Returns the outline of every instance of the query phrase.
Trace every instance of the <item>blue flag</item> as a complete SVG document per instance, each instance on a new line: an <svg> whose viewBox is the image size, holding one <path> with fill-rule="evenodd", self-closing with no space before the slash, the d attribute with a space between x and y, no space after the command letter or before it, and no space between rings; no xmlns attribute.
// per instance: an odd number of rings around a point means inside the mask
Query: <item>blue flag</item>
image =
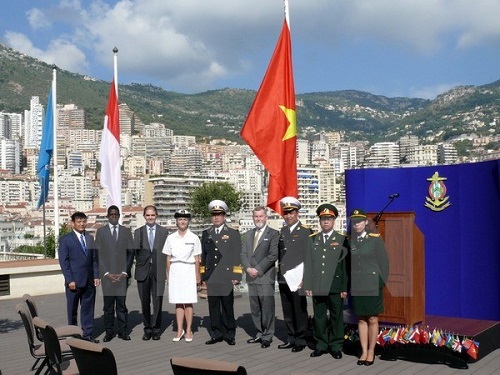
<svg viewBox="0 0 500 375"><path fill-rule="evenodd" d="M49 94L45 117L43 124L41 145L40 146L40 152L37 167L38 174L41 191L37 206L37 210L48 200L49 180L50 164L52 156L54 143L54 134L53 130L54 118L54 110L52 102L52 89Z"/></svg>

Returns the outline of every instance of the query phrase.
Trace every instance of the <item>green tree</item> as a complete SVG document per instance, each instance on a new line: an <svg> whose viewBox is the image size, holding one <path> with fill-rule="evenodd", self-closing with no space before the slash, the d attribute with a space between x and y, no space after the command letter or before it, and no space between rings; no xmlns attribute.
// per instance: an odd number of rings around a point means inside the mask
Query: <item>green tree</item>
<svg viewBox="0 0 500 375"><path fill-rule="evenodd" d="M500 142L489 142L485 147L485 149L490 150L495 150L500 149Z"/></svg>
<svg viewBox="0 0 500 375"><path fill-rule="evenodd" d="M21 245L16 248L15 251L19 253L41 254L43 254L43 246L39 245L34 246L30 245Z"/></svg>
<svg viewBox="0 0 500 375"><path fill-rule="evenodd" d="M454 143L454 145L457 150L458 157L459 156L466 156L470 155L470 150L474 149L473 148L473 145L471 140L461 140L463 141L458 141Z"/></svg>
<svg viewBox="0 0 500 375"><path fill-rule="evenodd" d="M191 196L191 202L190 209L194 217L205 219L209 219L210 215L208 209L208 205L212 200L219 199L224 201L228 206L230 212L236 212L240 210L242 206L242 200L241 193L237 191L232 185L226 182L206 182L194 189L190 196Z"/></svg>
<svg viewBox="0 0 500 375"><path fill-rule="evenodd" d="M46 236L46 242L47 250L46 254L47 258L55 258L56 243L55 234L52 228L48 228L48 232ZM71 225L67 224L68 223L64 223L60 226L59 233L59 238L57 239L57 243L61 237L66 234L70 232L72 229ZM44 245L42 240L37 247L41 249L40 253L44 254Z"/></svg>

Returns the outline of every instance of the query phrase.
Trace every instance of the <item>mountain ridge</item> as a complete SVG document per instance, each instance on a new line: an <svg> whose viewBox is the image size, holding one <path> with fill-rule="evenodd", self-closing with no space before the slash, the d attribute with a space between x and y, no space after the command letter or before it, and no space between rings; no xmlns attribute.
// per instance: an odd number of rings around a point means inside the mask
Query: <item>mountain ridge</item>
<svg viewBox="0 0 500 375"><path fill-rule="evenodd" d="M394 141L403 135L412 134L422 137L422 142L444 141L463 132L474 132L484 135L499 131L493 123L500 123L500 80L480 86L458 86L437 96L434 100L400 97L391 98L356 90L337 90L296 94L297 119L302 137L312 137L320 131L342 131L347 141L366 140L370 142L383 141ZM254 99L256 91L245 89L227 88L192 94L184 94L165 90L152 84L119 84L119 98L121 103L125 103L144 123L161 122L177 134L192 135L206 139L225 138L242 143L239 133ZM45 105L52 78L52 66L27 55L18 52L0 43L0 111L21 113L28 108L31 96L39 96L41 103ZM57 79L57 95L59 105L72 103L85 110L87 128L102 129L110 82L91 78L58 68Z"/></svg>

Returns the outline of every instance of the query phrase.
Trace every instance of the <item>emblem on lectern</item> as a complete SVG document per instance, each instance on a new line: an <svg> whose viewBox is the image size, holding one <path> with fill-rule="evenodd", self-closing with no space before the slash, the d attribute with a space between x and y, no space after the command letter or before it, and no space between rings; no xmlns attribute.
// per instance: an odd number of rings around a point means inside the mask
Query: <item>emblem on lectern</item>
<svg viewBox="0 0 500 375"><path fill-rule="evenodd" d="M446 186L444 182L447 178L439 176L439 173L436 171L431 178L426 179L430 182L428 189L428 197L426 199L425 206L430 209L434 211L442 211L451 205L449 201L449 196L446 196L447 191Z"/></svg>

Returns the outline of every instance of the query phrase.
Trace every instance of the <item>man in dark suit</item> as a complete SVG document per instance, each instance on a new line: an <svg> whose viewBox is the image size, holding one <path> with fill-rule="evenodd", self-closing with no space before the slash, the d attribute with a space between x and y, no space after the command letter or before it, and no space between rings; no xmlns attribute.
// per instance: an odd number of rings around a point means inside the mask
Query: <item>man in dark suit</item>
<svg viewBox="0 0 500 375"><path fill-rule="evenodd" d="M336 359L342 358L342 352L344 337L343 299L347 298L347 284L346 257L348 252L346 236L335 231L334 226L338 211L336 207L327 203L319 206L316 211L319 218L321 230L312 236L312 246L306 255L304 275L304 287L307 296L312 297L314 313L314 336L317 342L315 350L309 356L318 357L329 352Z"/></svg>
<svg viewBox="0 0 500 375"><path fill-rule="evenodd" d="M208 206L211 216L211 221L213 225L202 232L202 253L200 270L201 278L207 285L207 290L211 328L211 339L205 342L208 346L224 340L230 345L235 345L235 338L236 324L234 316L234 297L233 286L241 282L242 270L240 262L241 244L241 237L238 231L227 226L225 216L228 209L226 203L220 200L213 200Z"/></svg>
<svg viewBox="0 0 500 375"><path fill-rule="evenodd" d="M148 204L144 209L144 217L147 224L135 230L134 237L135 258L136 262L135 269L135 278L137 282L143 317L144 331L143 340L159 340L161 332L162 312L162 305L166 279L166 256L162 252L168 233L167 229L157 224L156 222L158 215L156 207ZM153 312L151 316L151 302L153 307Z"/></svg>
<svg viewBox="0 0 500 375"><path fill-rule="evenodd" d="M249 343L260 343L262 348L268 348L271 344L275 329L275 301L274 297L276 276L275 263L278 258L278 252L279 232L271 228L267 225L267 215L265 206L258 206L253 211L253 220L255 228L247 232L243 245L241 255L242 266L246 273L246 279L249 290L250 309L253 322L257 330L257 336L246 341Z"/></svg>
<svg viewBox="0 0 500 375"><path fill-rule="evenodd" d="M113 205L108 208L107 212L108 224L98 229L96 233L96 244L98 249L100 274L102 278L104 322L106 332L103 341L108 342L114 338L115 307L116 305L116 312L118 333L118 337L124 340L131 340L127 330L128 311L126 305L126 296L133 258L133 253L134 245L131 230L119 224L120 212L117 206Z"/></svg>
<svg viewBox="0 0 500 375"><path fill-rule="evenodd" d="M75 212L71 217L73 229L71 232L61 237L59 243L59 261L65 281L67 304L68 324L77 326L78 308L80 303L81 325L84 339L94 342L99 342L91 336L93 329L96 287L100 284L97 252L93 237L85 232L87 217L83 212Z"/></svg>
<svg viewBox="0 0 500 375"><path fill-rule="evenodd" d="M280 231L279 253L279 264L278 281L284 319L287 328L288 336L286 342L278 346L279 349L292 349L292 352L300 352L306 347L306 335L308 324L307 302L305 294L302 289L303 271L305 256L311 244L311 240L309 237L311 233L310 229L306 227L299 221L298 212L301 207L300 201L293 197L284 197L280 202L282 208L284 220L286 224Z"/></svg>

